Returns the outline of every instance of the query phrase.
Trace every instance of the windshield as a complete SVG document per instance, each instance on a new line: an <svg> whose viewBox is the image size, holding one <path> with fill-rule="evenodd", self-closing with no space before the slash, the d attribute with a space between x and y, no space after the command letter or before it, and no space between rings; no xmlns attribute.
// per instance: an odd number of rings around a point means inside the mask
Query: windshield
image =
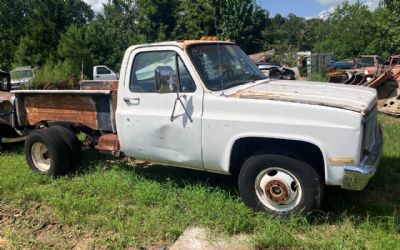
<svg viewBox="0 0 400 250"><path fill-rule="evenodd" d="M11 78L14 79L29 78L33 78L33 70L20 70L18 71L14 71L10 72L11 74Z"/></svg>
<svg viewBox="0 0 400 250"><path fill-rule="evenodd" d="M199 45L195 45L189 48L189 55L207 88L213 91L218 91L231 88L240 85L259 80L266 79L266 77L249 58L238 46L230 44L219 44L215 44Z"/></svg>

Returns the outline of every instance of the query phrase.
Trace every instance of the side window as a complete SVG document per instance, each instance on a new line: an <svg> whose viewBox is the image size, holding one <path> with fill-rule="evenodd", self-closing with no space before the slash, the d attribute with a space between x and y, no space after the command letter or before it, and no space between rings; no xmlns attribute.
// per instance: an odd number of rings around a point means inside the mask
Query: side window
<svg viewBox="0 0 400 250"><path fill-rule="evenodd" d="M111 74L111 71L105 67L97 67L97 74L102 75Z"/></svg>
<svg viewBox="0 0 400 250"><path fill-rule="evenodd" d="M7 76L4 76L0 74L0 90L4 90L6 91L10 90L8 88L9 86L8 85L9 81L7 80L9 80Z"/></svg>
<svg viewBox="0 0 400 250"><path fill-rule="evenodd" d="M157 67L164 66L168 66L172 68L174 72L173 78L175 82L177 82L176 57L176 53L172 51L159 51L155 52L143 52L136 55L132 68L132 71L130 79L130 89L132 92L145 93L157 93L155 75L155 71ZM181 92L194 92L196 88L195 84L183 62L179 56L178 62L181 87ZM169 90L172 92L174 90Z"/></svg>

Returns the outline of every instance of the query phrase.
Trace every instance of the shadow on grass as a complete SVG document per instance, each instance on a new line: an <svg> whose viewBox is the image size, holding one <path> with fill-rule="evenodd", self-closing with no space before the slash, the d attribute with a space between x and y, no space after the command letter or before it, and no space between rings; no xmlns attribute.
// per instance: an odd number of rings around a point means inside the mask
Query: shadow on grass
<svg viewBox="0 0 400 250"><path fill-rule="evenodd" d="M400 189L398 185L400 182L400 158L383 157L377 173L363 191L352 191L344 190L339 187L326 187L322 207L322 213L328 215L333 219L341 215L356 216L363 218L369 217L390 216L399 215L400 211ZM196 184L219 189L238 197L237 182L235 177L193 170L155 164L143 163L138 163L132 164L123 160L118 160L118 166L125 171L133 171L140 176L150 180L154 180L160 183L172 182L179 187L183 187L189 184L192 185ZM115 158L108 156L102 155L95 151L87 151L84 153L86 157L83 165L87 167L80 171L96 171L93 166L104 164L108 161L115 164Z"/></svg>
<svg viewBox="0 0 400 250"><path fill-rule="evenodd" d="M345 212L349 215L366 216L370 216L374 217L379 216L399 216L400 212L400 158L393 158L384 156L376 174L367 186L363 191L349 191L334 187L330 187L326 188L323 210L339 214Z"/></svg>
<svg viewBox="0 0 400 250"><path fill-rule="evenodd" d="M140 161L136 162L128 158L124 159L117 159L111 156L104 155L94 150L85 150L84 152L83 167L74 174L81 174L98 170L98 168L111 168L117 166L121 169L128 172L135 172L135 174L147 179L156 181L160 183L173 182L178 187L183 187L187 185L200 185L220 189L234 195L238 195L236 178L229 175L224 175L207 172L157 164L153 164L148 162L144 162Z"/></svg>
<svg viewBox="0 0 400 250"><path fill-rule="evenodd" d="M7 154L11 153L14 154L24 154L24 142L17 142L19 143L6 144L2 144L2 151L0 151L0 156L2 153Z"/></svg>

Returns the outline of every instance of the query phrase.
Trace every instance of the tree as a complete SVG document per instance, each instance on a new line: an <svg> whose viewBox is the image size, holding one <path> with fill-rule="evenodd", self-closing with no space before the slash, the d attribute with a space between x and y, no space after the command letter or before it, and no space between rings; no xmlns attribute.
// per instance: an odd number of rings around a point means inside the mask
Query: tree
<svg viewBox="0 0 400 250"><path fill-rule="evenodd" d="M137 23L138 32L145 37L146 42L152 42L156 41L171 40L176 23L175 15L176 17L176 11L178 8L179 0L136 0L138 14Z"/></svg>
<svg viewBox="0 0 400 250"><path fill-rule="evenodd" d="M124 52L131 45L147 42L145 36L138 31L138 22L139 14L137 4L135 0L113 0L104 5L104 13L98 16L88 24L86 31L86 35L91 52L92 64L105 64L115 69L120 66Z"/></svg>
<svg viewBox="0 0 400 250"><path fill-rule="evenodd" d="M6 1L0 1L0 69L7 70L11 69L15 51L17 47L17 44L23 35L24 31L24 25L26 22L26 4L24 1L16 0L8 0Z"/></svg>
<svg viewBox="0 0 400 250"><path fill-rule="evenodd" d="M391 54L398 53L400 52L400 18L398 14L400 11L400 2L392 0L383 0L380 7L375 11L374 16L375 23L376 27L376 34L372 44L368 49L370 51L377 51L388 56Z"/></svg>
<svg viewBox="0 0 400 250"><path fill-rule="evenodd" d="M175 15L176 15L176 24L173 33L173 37L176 39L198 39L203 36L216 36L217 34L216 28L217 30L216 10L213 4L213 1L207 0L182 0L179 5Z"/></svg>
<svg viewBox="0 0 400 250"><path fill-rule="evenodd" d="M91 53L88 41L85 36L84 28L80 28L75 24L70 26L66 32L62 34L60 39L57 52L60 60L65 62L69 64L73 70L73 74L78 76L83 66L86 71L90 67L91 57Z"/></svg>
<svg viewBox="0 0 400 250"><path fill-rule="evenodd" d="M253 21L252 16L254 11L255 5L254 0L231 0L227 1L222 1L222 4L219 6L221 15L220 29L219 34L222 39L230 39L238 43L243 49L247 51L251 51L253 43L255 38L253 34L252 21Z"/></svg>
<svg viewBox="0 0 400 250"><path fill-rule="evenodd" d="M368 6L358 1L351 5L348 0L345 0L342 4L335 9L333 13L330 14L325 24L319 27L317 31L318 35L318 41L316 44L314 49L319 52L334 52L338 58L356 57L363 53L370 44L371 42L371 35L376 32L372 13L368 8Z"/></svg>
<svg viewBox="0 0 400 250"><path fill-rule="evenodd" d="M65 32L68 27L73 24L80 26L85 25L93 16L93 12L87 4L79 0L49 0L45 1L37 0L19 0L25 3L24 18L24 23L21 28L23 31L22 37L16 50L14 60L16 64L29 65L43 65L48 58L56 57L57 52L57 48L61 33Z"/></svg>

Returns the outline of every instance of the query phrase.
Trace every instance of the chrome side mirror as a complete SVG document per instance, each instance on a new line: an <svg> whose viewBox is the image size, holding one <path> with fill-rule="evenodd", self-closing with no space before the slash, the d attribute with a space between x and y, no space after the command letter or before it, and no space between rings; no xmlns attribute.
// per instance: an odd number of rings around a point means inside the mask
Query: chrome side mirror
<svg viewBox="0 0 400 250"><path fill-rule="evenodd" d="M160 93L170 93L175 91L176 89L176 84L173 79L173 69L169 66L160 66L155 69L155 74L156 90Z"/></svg>

